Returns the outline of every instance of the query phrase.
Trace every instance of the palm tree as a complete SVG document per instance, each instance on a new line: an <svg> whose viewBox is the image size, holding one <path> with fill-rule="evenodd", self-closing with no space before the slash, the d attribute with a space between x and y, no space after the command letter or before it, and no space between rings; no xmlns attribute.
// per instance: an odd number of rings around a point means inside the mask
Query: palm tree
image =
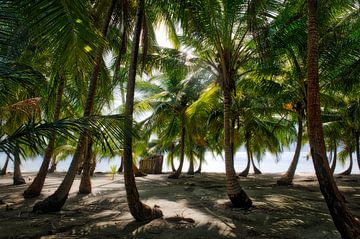
<svg viewBox="0 0 360 239"><path fill-rule="evenodd" d="M7 156L4 164L0 172L0 175L6 175L8 162L9 162L10 158L11 157Z"/></svg>
<svg viewBox="0 0 360 239"><path fill-rule="evenodd" d="M154 219L162 216L162 212L157 208L151 208L145 204L140 201L138 190L137 191L132 165L133 165L132 152L132 137L131 133L127 132L124 139L124 152L123 156L124 164L124 172L125 186L127 197L128 204L130 212L135 219L139 221L146 221ZM138 55L142 22L144 14L145 2L144 0L138 0L137 3L138 4L137 8L135 28L134 30L130 65L128 77L127 88L126 100L125 107L125 115L126 119L124 124L124 128L128 127L132 129L134 98L136 71L138 59Z"/></svg>
<svg viewBox="0 0 360 239"><path fill-rule="evenodd" d="M51 195L44 200L39 202L35 204L33 210L35 211L50 212L59 211L62 207L66 201L69 192L76 174L81 156L86 143L90 136L88 132L82 132L80 135L75 153L69 169L63 181L54 194ZM97 50L95 61L91 77L84 112L84 117L88 117L92 114L94 105L94 101L99 74L100 70L100 66L102 62L102 57L104 46L100 45ZM109 6L106 14L101 31L102 35L106 37L106 35L111 18L113 12L117 1L116 0L112 0ZM87 193L91 192L91 185L88 180L86 183L83 182L79 185L84 186L79 189L80 193Z"/></svg>
<svg viewBox="0 0 360 239"><path fill-rule="evenodd" d="M308 131L312 157L316 173L320 186L321 191L324 197L335 225L339 231L343 238L358 238L360 235L360 223L351 213L349 209L346 205L342 196L338 189L330 170L326 155L322 124L321 120L319 78L318 67L318 12L319 1L315 0L308 0L308 57L307 62L308 70L307 74L308 82L308 86L307 90L308 94L307 108L308 124Z"/></svg>

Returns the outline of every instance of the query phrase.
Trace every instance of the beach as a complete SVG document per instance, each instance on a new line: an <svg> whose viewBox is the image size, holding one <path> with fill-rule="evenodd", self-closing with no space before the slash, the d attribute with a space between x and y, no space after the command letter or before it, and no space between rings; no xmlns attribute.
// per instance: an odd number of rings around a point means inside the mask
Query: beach
<svg viewBox="0 0 360 239"><path fill-rule="evenodd" d="M27 185L13 186L11 174L0 177L0 238L161 238L288 238L341 238L334 225L318 186L317 179L313 174L303 173L296 175L292 186L276 186L276 180L281 174L274 174L250 175L246 178L239 178L240 184L253 200L254 207L247 211L231 207L226 194L225 183L225 175L221 173L207 173L197 174L192 177L185 174L179 180L167 179L168 174L152 175L136 178L137 184L142 201L150 206L159 206L163 213L163 217L147 223L134 221L128 210L122 174L116 174L113 181L110 174L96 172L92 180L93 193L89 195L78 195L79 175L75 180L68 199L61 212L50 214L35 214L31 212L33 204L54 192L62 180L64 173L55 173L48 176L46 180L42 195L38 198L30 200L24 200L21 194L33 179L36 173L23 173ZM356 216L360 217L360 207L358 203L360 198L360 175L336 176L336 180L341 191L346 198L347 204Z"/></svg>

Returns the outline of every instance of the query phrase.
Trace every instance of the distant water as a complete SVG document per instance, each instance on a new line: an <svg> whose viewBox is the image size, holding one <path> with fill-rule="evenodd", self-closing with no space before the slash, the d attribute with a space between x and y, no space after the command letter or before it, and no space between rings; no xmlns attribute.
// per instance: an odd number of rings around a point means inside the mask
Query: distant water
<svg viewBox="0 0 360 239"><path fill-rule="evenodd" d="M293 157L294 152L283 152L277 159L274 155L267 153L265 155L260 162L255 161L257 167L264 173L281 173L287 170ZM225 163L221 156L214 156L209 151L205 155L206 162L202 166L202 172L214 172L225 173ZM311 158L307 160L308 151L300 153L299 163L297 169L297 173L314 173L314 167ZM22 162L21 166L22 172L35 172L39 170L42 160L42 156L35 157L37 158L27 160ZM97 163L96 171L106 172L110 171L110 166L115 164L118 168L120 164L120 157L116 157L112 159L103 159ZM242 151L236 153L235 158L235 168L236 172L241 172L246 167L247 159L246 152L240 152ZM64 161L59 162L57 168L59 172L67 171L71 161L71 156ZM336 168L335 173L339 173L348 168L348 160L345 165L341 165L338 161ZM352 173L359 174L359 170L355 155L354 156L353 169ZM171 167L166 164L164 156L163 172L167 172L171 170ZM5 154L0 154L0 168L4 164L5 158ZM188 169L188 162L185 161L183 169L185 173ZM13 171L13 165L11 161L8 166L8 171ZM178 163L176 160L175 164L176 168ZM253 172L251 167L249 173ZM195 170L197 169L197 165L195 165Z"/></svg>

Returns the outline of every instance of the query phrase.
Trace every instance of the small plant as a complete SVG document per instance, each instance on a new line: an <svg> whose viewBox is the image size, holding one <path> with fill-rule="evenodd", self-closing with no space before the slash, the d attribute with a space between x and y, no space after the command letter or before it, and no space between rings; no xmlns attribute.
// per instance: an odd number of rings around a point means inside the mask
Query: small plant
<svg viewBox="0 0 360 239"><path fill-rule="evenodd" d="M116 173L117 173L117 169L116 165L111 165L110 168L110 172L112 179L113 181Z"/></svg>

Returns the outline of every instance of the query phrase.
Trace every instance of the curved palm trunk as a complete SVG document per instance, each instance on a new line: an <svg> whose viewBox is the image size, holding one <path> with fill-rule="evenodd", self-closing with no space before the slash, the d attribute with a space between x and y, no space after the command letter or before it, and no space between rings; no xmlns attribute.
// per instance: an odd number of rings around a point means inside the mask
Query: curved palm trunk
<svg viewBox="0 0 360 239"><path fill-rule="evenodd" d="M254 174L262 174L262 173L256 166L254 162L253 156L251 153L251 163L253 167L254 171Z"/></svg>
<svg viewBox="0 0 360 239"><path fill-rule="evenodd" d="M187 174L192 175L196 174L194 172L194 163L193 152L191 146L190 147L190 153L189 162L190 160L189 168Z"/></svg>
<svg viewBox="0 0 360 239"><path fill-rule="evenodd" d="M250 168L251 153L250 151L248 139L246 141L246 145L245 145L247 153L247 165L245 169L239 174L239 176L246 177L248 176Z"/></svg>
<svg viewBox="0 0 360 239"><path fill-rule="evenodd" d="M183 125L181 131L180 148L180 161L178 169L172 174L168 176L168 178L173 179L178 179L180 177L182 170L184 161L185 151L185 135L186 133L185 128Z"/></svg>
<svg viewBox="0 0 360 239"><path fill-rule="evenodd" d="M245 192L240 186L239 182L237 181L231 149L231 141L230 136L231 138L230 125L230 113L231 99L230 90L225 80L225 84L223 87L223 92L224 100L223 98L224 112L224 145L225 161L226 183L227 192L228 196L232 203L234 207L249 208L252 206L252 201Z"/></svg>
<svg viewBox="0 0 360 239"><path fill-rule="evenodd" d="M14 154L14 171L13 180L13 184L16 185L27 184L22 176L22 175L20 167L20 161L19 150L19 146L17 146L15 151Z"/></svg>
<svg viewBox="0 0 360 239"><path fill-rule="evenodd" d="M82 175L80 184L79 189L79 194L88 194L92 192L91 181L91 173L90 171L93 157L92 146L92 141L89 137L87 140L87 143L86 152L84 156L84 161Z"/></svg>
<svg viewBox="0 0 360 239"><path fill-rule="evenodd" d="M89 136L87 132L82 132L79 138L74 156L66 175L64 179L54 194L51 195L44 200L39 202L34 205L33 210L35 212L55 212L60 211L62 207L65 203L74 180L82 154L83 150L86 145L86 140ZM97 51L95 62L93 69L92 75L90 81L89 88L84 111L84 117L89 117L92 113L93 109L96 90L97 82L100 70L100 65L102 61L103 45L101 45ZM111 17L117 1L116 0L112 0L107 13L102 30L103 36L106 36Z"/></svg>
<svg viewBox="0 0 360 239"><path fill-rule="evenodd" d="M195 174L200 174L202 169L202 163L203 159L201 157L199 160L199 164L198 168L195 172Z"/></svg>
<svg viewBox="0 0 360 239"><path fill-rule="evenodd" d="M120 157L120 164L119 168L117 172L120 173L124 172L123 171L123 157Z"/></svg>
<svg viewBox="0 0 360 239"><path fill-rule="evenodd" d="M360 169L360 141L359 143L360 139L360 134L357 130L355 133L355 148L357 160L359 169Z"/></svg>
<svg viewBox="0 0 360 239"><path fill-rule="evenodd" d="M347 176L351 174L352 169L353 165L353 161L352 152L350 152L349 155L350 161L348 169L347 169L343 172L338 175L342 175Z"/></svg>
<svg viewBox="0 0 360 239"><path fill-rule="evenodd" d="M124 128L131 128L125 132L124 139L124 174L125 186L127 198L128 205L131 213L134 218L139 221L146 221L154 219L162 216L162 212L157 208L151 208L145 204L140 201L139 194L137 189L134 175L132 167L133 162L132 155L132 133L128 131L132 130L133 115L134 99L134 94L136 71L137 66L140 37L142 22L144 15L144 8L145 0L137 0L138 4L136 16L136 21L133 38L133 43L131 55L131 60L129 70L128 80L127 85L127 91L125 109L125 117Z"/></svg>
<svg viewBox="0 0 360 239"><path fill-rule="evenodd" d="M170 161L173 174L175 171L176 171L174 163L174 149L175 147L173 143L171 143L170 150Z"/></svg>
<svg viewBox="0 0 360 239"><path fill-rule="evenodd" d="M136 177L140 177L147 176L147 174L140 171L138 167L133 163L132 166L133 172L135 176Z"/></svg>
<svg viewBox="0 0 360 239"><path fill-rule="evenodd" d="M326 158L326 152L321 119L320 98L320 93L318 69L318 49L316 13L318 0L308 0L308 52L307 56L308 92L307 110L308 120L308 131L312 157L317 177L319 182L320 188L336 227L343 238L360 238L360 223L353 215L345 203L342 195L339 191L334 179L331 173L328 162Z"/></svg>
<svg viewBox="0 0 360 239"><path fill-rule="evenodd" d="M57 165L57 159L55 158L57 158L54 154L51 160L51 165L48 171L48 173L54 173L56 171Z"/></svg>
<svg viewBox="0 0 360 239"><path fill-rule="evenodd" d="M93 153L92 156L90 170L90 176L92 177L95 171L96 167L96 154Z"/></svg>
<svg viewBox="0 0 360 239"><path fill-rule="evenodd" d="M10 159L9 156L7 156L3 167L0 173L0 175L6 175L7 171L7 168L9 160Z"/></svg>
<svg viewBox="0 0 360 239"><path fill-rule="evenodd" d="M331 172L333 175L336 167L337 157L337 146L335 141L334 140L334 145L333 158L330 170L331 170Z"/></svg>
<svg viewBox="0 0 360 239"><path fill-rule="evenodd" d="M303 129L303 123L302 116L300 115L298 115L298 126L297 143L293 159L287 171L277 182L278 185L283 185L285 186L290 185L292 184L296 169L298 163L301 150L302 141Z"/></svg>
<svg viewBox="0 0 360 239"><path fill-rule="evenodd" d="M53 133L50 138L45 153L40 169L37 175L31 185L25 190L23 194L24 198L31 198L39 196L43 187L47 173L48 173L49 166L51 158L52 157L55 145L56 135L57 134ZM53 121L57 121L59 119L62 101L63 92L64 92L65 83L65 79L62 75L59 78L59 84L56 97L55 108L53 117Z"/></svg>

